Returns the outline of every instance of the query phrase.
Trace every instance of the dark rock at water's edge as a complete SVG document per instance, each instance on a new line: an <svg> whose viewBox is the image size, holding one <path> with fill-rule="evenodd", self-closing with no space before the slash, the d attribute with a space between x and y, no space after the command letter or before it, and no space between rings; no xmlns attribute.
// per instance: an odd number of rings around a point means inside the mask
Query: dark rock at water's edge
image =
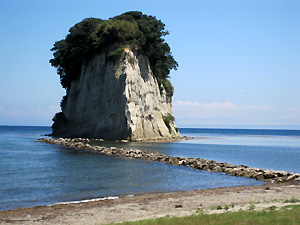
<svg viewBox="0 0 300 225"><path fill-rule="evenodd" d="M42 138L37 140L39 142L44 142L49 144L53 144L60 145L66 147L96 152L103 154L110 155L116 155L126 157L138 158L143 159L166 163L173 165L179 165L188 166L192 168L206 171L223 173L234 176L247 177L259 180L276 183L283 182L293 181L300 182L300 174L282 171L278 171L263 169L256 168L243 165L235 165L229 164L225 162L217 162L213 160L207 160L200 158L174 157L166 155L161 153L135 149L114 147L104 147L88 144L95 140L84 138L76 138L72 139L68 138L61 138L57 139L53 138Z"/></svg>

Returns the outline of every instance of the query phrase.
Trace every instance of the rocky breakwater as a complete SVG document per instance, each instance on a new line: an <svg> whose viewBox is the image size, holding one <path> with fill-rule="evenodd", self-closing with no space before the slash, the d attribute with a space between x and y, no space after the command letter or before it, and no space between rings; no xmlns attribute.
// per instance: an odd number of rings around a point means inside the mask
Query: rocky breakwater
<svg viewBox="0 0 300 225"><path fill-rule="evenodd" d="M258 180L263 180L269 182L280 183L278 182L296 181L300 182L300 174L282 171L278 171L263 169L256 168L243 165L235 165L229 164L225 162L217 162L213 160L210 160L199 158L175 157L156 152L152 152L148 151L135 149L114 147L105 147L89 144L96 140L84 138L57 138L59 139L51 138L42 138L37 140L39 142L44 142L50 144L55 144L74 149L92 151L108 155L117 155L119 156L137 158L161 162L173 165L177 165L188 166L192 168L212 172L218 172L223 173L234 176L247 177L252 178Z"/></svg>

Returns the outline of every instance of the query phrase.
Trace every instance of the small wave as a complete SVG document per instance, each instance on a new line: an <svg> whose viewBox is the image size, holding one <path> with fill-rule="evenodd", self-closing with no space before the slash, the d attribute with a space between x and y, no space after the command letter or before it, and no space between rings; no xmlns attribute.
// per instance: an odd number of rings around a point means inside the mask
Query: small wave
<svg viewBox="0 0 300 225"><path fill-rule="evenodd" d="M101 201L106 200L119 199L119 197L117 196L108 196L110 197L105 197L92 199L82 200L76 201L64 202L60 202L48 205L46 206L62 205L69 204L84 203L88 202Z"/></svg>

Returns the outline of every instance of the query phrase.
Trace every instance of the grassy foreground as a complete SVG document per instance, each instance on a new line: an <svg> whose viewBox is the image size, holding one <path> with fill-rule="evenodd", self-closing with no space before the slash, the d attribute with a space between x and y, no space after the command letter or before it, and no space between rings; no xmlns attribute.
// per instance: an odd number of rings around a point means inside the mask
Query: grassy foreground
<svg viewBox="0 0 300 225"><path fill-rule="evenodd" d="M278 211L270 209L258 212L253 211L230 212L219 214L207 214L199 213L191 216L185 217L166 217L155 219L145 220L133 222L124 222L119 224L126 225L159 225L173 225L186 224L190 225L207 224L215 225L222 224L234 225L247 224L264 225L268 224L277 225L287 225L285 224L294 225L300 225L300 205L289 205Z"/></svg>

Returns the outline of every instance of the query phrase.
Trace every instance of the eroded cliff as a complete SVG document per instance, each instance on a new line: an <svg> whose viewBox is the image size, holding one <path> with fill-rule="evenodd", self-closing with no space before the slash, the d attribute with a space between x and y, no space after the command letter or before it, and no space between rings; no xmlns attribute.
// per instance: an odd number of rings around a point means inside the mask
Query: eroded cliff
<svg viewBox="0 0 300 225"><path fill-rule="evenodd" d="M101 138L107 140L118 140L125 139L133 141L155 139L167 139L181 137L173 120L172 113L171 97L167 96L163 86L159 87L157 80L152 73L148 59L143 55L137 53L125 47L122 56L116 60L108 60L106 52L96 55L92 59L84 61L82 65L80 74L77 79L72 81L70 87L67 88L67 94L62 103L62 111L52 126L53 136L66 137L78 137Z"/></svg>

